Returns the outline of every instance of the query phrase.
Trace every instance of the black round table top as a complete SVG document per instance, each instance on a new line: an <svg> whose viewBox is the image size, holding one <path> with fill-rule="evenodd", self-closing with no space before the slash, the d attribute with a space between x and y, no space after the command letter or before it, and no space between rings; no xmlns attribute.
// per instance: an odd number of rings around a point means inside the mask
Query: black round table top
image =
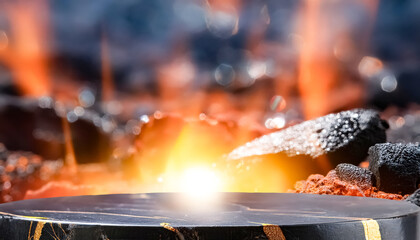
<svg viewBox="0 0 420 240"><path fill-rule="evenodd" d="M15 223L37 223L42 222L51 223L51 229L55 230L53 224L69 226L76 230L78 225L85 229L92 227L99 227L106 232L110 229L129 229L133 230L142 228L150 230L157 228L173 231L178 239L180 233L176 228L201 229L252 229L256 227L279 226L286 237L285 229L292 229L288 233L294 229L319 229L319 226L350 226L349 231L353 228L359 229L362 235L370 228L380 227L380 221L385 223L379 232L385 231L385 224L389 230L396 227L405 229L403 222L408 218L415 229L420 208L408 202L369 198L341 196L283 193L220 193L217 201L208 201L208 199L193 198L181 193L150 193L148 194L125 194L69 197L27 200L0 204L0 231L9 231L3 229L13 227ZM26 228L26 233L34 231L32 226L29 232Z"/></svg>

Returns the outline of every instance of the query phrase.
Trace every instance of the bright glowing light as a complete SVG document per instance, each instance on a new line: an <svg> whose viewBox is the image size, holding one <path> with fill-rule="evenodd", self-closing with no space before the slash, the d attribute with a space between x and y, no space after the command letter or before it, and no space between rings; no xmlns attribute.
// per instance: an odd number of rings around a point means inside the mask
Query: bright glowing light
<svg viewBox="0 0 420 240"><path fill-rule="evenodd" d="M150 120L148 116L149 115L144 115L140 116L140 121L144 123L148 123Z"/></svg>
<svg viewBox="0 0 420 240"><path fill-rule="evenodd" d="M271 129L279 129L284 127L286 123L286 120L284 115L282 114L279 115L271 118L266 119L265 124L266 128Z"/></svg>
<svg viewBox="0 0 420 240"><path fill-rule="evenodd" d="M256 79L260 78L265 75L267 68L266 63L261 61L255 61L250 64L247 69L248 71L249 76L254 79Z"/></svg>
<svg viewBox="0 0 420 240"><path fill-rule="evenodd" d="M215 195L215 193L221 190L221 180L219 176L213 171L209 169L202 167L194 167L186 170L183 175L182 182L182 187L184 192L191 196L195 198L200 198L200 200L207 200Z"/></svg>
<svg viewBox="0 0 420 240"><path fill-rule="evenodd" d="M188 168L184 171L180 172L180 175L172 175L166 184L176 184L176 186L172 185L169 189L185 193L181 195L175 201L180 209L193 213L206 213L219 207L222 202L221 195L219 194L222 190L223 183L219 173L213 170L209 165L209 167L195 166L197 167Z"/></svg>

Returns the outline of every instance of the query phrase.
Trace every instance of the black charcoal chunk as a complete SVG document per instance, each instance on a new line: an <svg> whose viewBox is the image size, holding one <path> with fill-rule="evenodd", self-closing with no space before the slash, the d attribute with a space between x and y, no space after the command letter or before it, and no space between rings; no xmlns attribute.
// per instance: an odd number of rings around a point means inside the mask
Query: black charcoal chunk
<svg viewBox="0 0 420 240"><path fill-rule="evenodd" d="M373 185L374 187L374 178L373 174L370 170L353 165L351 164L343 163L338 165L335 169L337 175L340 180L345 181L349 183L354 184L358 186L363 189L367 189L372 187Z"/></svg>
<svg viewBox="0 0 420 240"><path fill-rule="evenodd" d="M418 181L420 178L420 150L419 146L412 144L404 144L398 143L396 144L388 143L377 144L369 149L369 168L373 173L376 178L376 184L379 190L391 193L399 193L406 194L413 193L417 188Z"/></svg>
<svg viewBox="0 0 420 240"><path fill-rule="evenodd" d="M408 197L407 197L406 201L410 202L420 207L420 189L417 189L415 192Z"/></svg>
<svg viewBox="0 0 420 240"><path fill-rule="evenodd" d="M54 101L50 98L46 97L38 99L29 99L7 96L0 96L0 141L5 145L7 149L16 151L19 150L32 152L44 158L53 160L65 157L65 146L63 130L63 120L70 117L69 124L76 160L80 163L99 162L102 160L108 160L111 154L111 134L103 130L102 125L106 125L105 120L90 110L83 110L83 115L77 116L74 111Z"/></svg>
<svg viewBox="0 0 420 240"><path fill-rule="evenodd" d="M238 159L255 156L271 154L284 153L288 156L306 156L313 159L323 157L327 157L332 165L335 166L340 163L346 163L359 164L367 155L369 147L377 143L381 143L386 141L386 136L385 131L388 127L387 123L381 119L376 111L361 109L348 110L335 114L331 114L290 127L280 131L265 135L235 149L228 155L228 159Z"/></svg>

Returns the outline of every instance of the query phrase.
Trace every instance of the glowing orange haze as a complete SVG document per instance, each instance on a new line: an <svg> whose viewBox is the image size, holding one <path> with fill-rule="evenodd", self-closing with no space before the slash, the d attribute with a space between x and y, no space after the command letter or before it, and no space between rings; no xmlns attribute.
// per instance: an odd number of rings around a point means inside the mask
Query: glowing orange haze
<svg viewBox="0 0 420 240"><path fill-rule="evenodd" d="M16 84L23 95L35 97L49 95L51 94L51 83L49 77L47 55L46 56L49 33L48 20L48 8L45 0L34 0L32 1L8 1L0 4L6 11L5 11L11 21L11 33L9 46L0 52L0 59L9 66L13 73ZM42 14L43 18L38 17Z"/></svg>
<svg viewBox="0 0 420 240"><path fill-rule="evenodd" d="M372 27L372 25L366 27L367 31L363 34L362 44L357 45L350 37L351 30L343 26L338 29L334 29L335 22L339 22L342 17L339 11L330 10L327 6L334 5L336 1L312 0L303 0L303 4L298 15L298 21L299 23L297 31L300 35L301 39L298 83L304 109L305 117L310 119L324 115L332 111L343 108L343 103L351 102L360 104L363 100L363 94L362 84L347 84L340 88L344 81L343 76L339 75L340 71L337 64L337 58L356 58L354 61L360 60L358 54L363 54L363 50L367 46ZM378 4L378 0L372 1L361 1L357 2L364 8L367 9L372 19L376 18L376 11Z"/></svg>

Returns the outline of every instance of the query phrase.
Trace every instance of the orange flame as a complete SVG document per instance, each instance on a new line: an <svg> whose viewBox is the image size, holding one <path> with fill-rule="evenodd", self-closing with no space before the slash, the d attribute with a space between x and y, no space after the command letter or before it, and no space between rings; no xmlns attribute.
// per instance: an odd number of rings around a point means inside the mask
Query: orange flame
<svg viewBox="0 0 420 240"><path fill-rule="evenodd" d="M62 124L64 137L65 145L65 164L67 168L68 166L69 171L73 173L77 172L77 164L72 141L71 132L69 124L66 118L62 116Z"/></svg>
<svg viewBox="0 0 420 240"><path fill-rule="evenodd" d="M14 75L15 83L23 95L35 97L49 95L51 94L51 85L48 73L48 64L46 52L46 43L48 43L48 7L45 0L35 0L33 1L19 1L3 5L9 17L11 26L11 34L9 46L4 50L0 52L0 59L10 67ZM39 17L41 14L43 18Z"/></svg>
<svg viewBox="0 0 420 240"><path fill-rule="evenodd" d="M111 61L110 57L108 40L105 34L103 34L101 44L101 62L102 84L102 100L105 102L113 100L114 88L112 70L111 65Z"/></svg>
<svg viewBox="0 0 420 240"><path fill-rule="evenodd" d="M355 58L357 54L350 51L358 51L359 55L362 54L364 49L367 45L369 36L372 29L372 24L366 26L363 38L359 43L355 43L351 38L350 30L345 27L338 29L332 23L335 18L340 18L339 11L337 13L322 6L332 4L333 1L311 0L305 0L299 16L301 23L299 31L302 42L300 51L299 68L298 85L301 95L305 116L310 119L321 116L333 111L346 107L345 104L352 103L360 104L363 94L361 83L357 84L342 81L337 58L343 60L348 60L345 55ZM367 9L371 18L369 22L373 22L376 12L378 1L372 1L368 3L361 1L354 4L360 4L362 8ZM341 45L341 49L334 48Z"/></svg>
<svg viewBox="0 0 420 240"><path fill-rule="evenodd" d="M329 104L326 96L330 93L335 79L334 76L334 69L332 69L331 58L326 52L327 50L325 44L322 44L321 39L322 34L321 29L325 28L325 24L327 23L327 19L323 18L320 11L322 2L321 0L305 0L302 15L302 37L304 42L302 45L299 67L299 87L304 107L304 111L307 118L314 118L326 112L326 108Z"/></svg>

